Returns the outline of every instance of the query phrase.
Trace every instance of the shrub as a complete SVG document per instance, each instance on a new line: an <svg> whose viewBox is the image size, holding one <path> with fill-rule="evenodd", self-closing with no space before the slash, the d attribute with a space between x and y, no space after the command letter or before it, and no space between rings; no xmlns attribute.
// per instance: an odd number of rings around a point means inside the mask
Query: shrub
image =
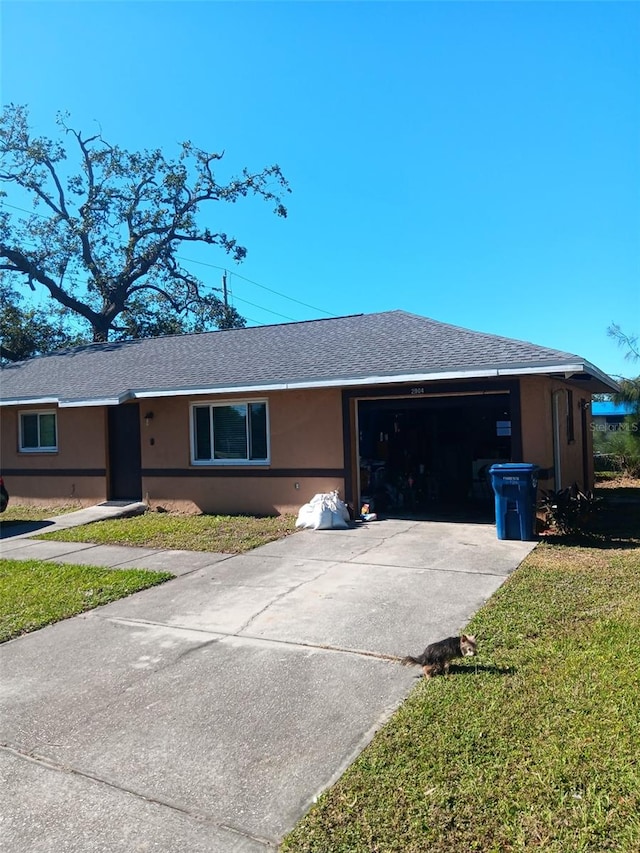
<svg viewBox="0 0 640 853"><path fill-rule="evenodd" d="M538 507L544 515L546 524L563 534L570 534L585 531L589 526L595 514L602 508L602 498L596 497L592 491L582 492L575 483L572 487L559 490L550 490L542 491Z"/></svg>

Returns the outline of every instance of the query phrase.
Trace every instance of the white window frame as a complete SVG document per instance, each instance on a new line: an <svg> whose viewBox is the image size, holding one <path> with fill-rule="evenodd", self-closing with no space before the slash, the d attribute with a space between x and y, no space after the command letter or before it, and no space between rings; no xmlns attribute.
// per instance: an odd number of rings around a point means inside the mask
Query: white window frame
<svg viewBox="0 0 640 853"><path fill-rule="evenodd" d="M190 457L192 465L212 467L225 466L270 466L270 421L268 400L260 398L243 399L232 400L207 400L192 402L190 406L189 428L190 432ZM247 406L247 415L249 404L261 404L265 406L266 446L266 459L218 459L214 458L206 459L196 459L195 428L195 408L214 408L238 406ZM212 455L214 451L213 418L210 418L211 432L210 438ZM247 447L250 447L250 420L247 416Z"/></svg>
<svg viewBox="0 0 640 853"><path fill-rule="evenodd" d="M24 410L18 412L18 431L19 453L58 453L58 423L57 410L53 409L39 409L37 410ZM25 447L23 444L23 416L37 416L38 420L38 446L34 447ZM40 436L41 431L40 426L40 417L45 415L54 417L55 439L55 446L42 446Z"/></svg>

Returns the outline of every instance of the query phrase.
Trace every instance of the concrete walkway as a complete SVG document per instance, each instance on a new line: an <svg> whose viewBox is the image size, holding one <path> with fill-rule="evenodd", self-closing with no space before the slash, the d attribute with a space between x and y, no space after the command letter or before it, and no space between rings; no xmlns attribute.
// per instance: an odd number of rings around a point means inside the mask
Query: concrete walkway
<svg viewBox="0 0 640 853"><path fill-rule="evenodd" d="M0 526L0 539L9 541L84 525L94 522L114 518L142 514L147 510L147 506L142 502L136 501L109 501L97 505L56 516L40 521L13 523Z"/></svg>
<svg viewBox="0 0 640 853"><path fill-rule="evenodd" d="M37 554L45 559L171 569L179 578L0 646L2 712L0 762L4 790L0 839L11 853L42 851L201 853L263 853L274 848L322 791L336 780L415 685L418 670L401 667L391 658L421 651L426 643L457 632L512 572L536 543L497 541L493 525L386 520L344 531L305 531L239 556L81 545L63 552L57 547L72 543L34 542L24 538L3 542L3 554L14 557Z"/></svg>

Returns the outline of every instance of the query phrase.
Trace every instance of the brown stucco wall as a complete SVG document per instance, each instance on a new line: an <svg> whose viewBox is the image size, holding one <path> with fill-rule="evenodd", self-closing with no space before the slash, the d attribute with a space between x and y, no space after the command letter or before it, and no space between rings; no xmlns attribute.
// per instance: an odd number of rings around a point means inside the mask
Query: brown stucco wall
<svg viewBox="0 0 640 853"><path fill-rule="evenodd" d="M562 473L560 486L567 487L575 483L583 489L593 488L593 460L592 437L589 424L583 436L581 409L581 401L591 402L591 395L577 384L540 377L531 376L521 379L521 401L523 456L524 461L531 462L550 472L550 478L541 481L541 488L558 488L554 475L553 402L555 392L558 398L560 462ZM566 424L568 415L569 391L573 392L574 441L568 442ZM587 481L584 475L583 452L585 442L588 461Z"/></svg>
<svg viewBox="0 0 640 853"><path fill-rule="evenodd" d="M226 513L274 513L295 512L316 493L338 489L345 499L342 394L340 389L317 389L294 391L281 391L258 395L225 395L225 400L268 399L269 408L271 460L269 465L193 466L190 459L189 416L190 404L216 398L212 396L159 397L140 401L142 481L142 494L152 507L163 506L168 509ZM70 499L86 506L107 498L107 419L104 407L58 409L58 453L18 453L18 413L30 407L3 408L0 415L2 467L13 501L24 503L68 503ZM580 400L590 398L579 385L533 376L520 380L523 460L553 472L552 394L559 390L560 418L566 419L567 391L573 389L575 441L567 444L564 423L560 430L564 487L575 482L591 488L593 480L591 432L585 433L589 464L588 482L584 482ZM356 443L353 439L348 463L354 484L357 472ZM348 414L353 438L356 430L355 402L351 400ZM541 488L554 488L554 477L541 481ZM145 414L152 412L153 417L146 426ZM44 411L46 405L30 408Z"/></svg>
<svg viewBox="0 0 640 853"><path fill-rule="evenodd" d="M274 467L313 468L317 467L342 468L344 464L342 422L341 390L333 388L298 391L279 392L269 396L272 425L272 463Z"/></svg>
<svg viewBox="0 0 640 853"><path fill-rule="evenodd" d="M343 480L336 477L288 477L266 478L236 477L229 475L218 477L143 477L143 490L144 498L152 509L162 507L168 510L229 514L251 514L266 515L294 513L316 493L330 491L343 485Z"/></svg>
<svg viewBox="0 0 640 853"><path fill-rule="evenodd" d="M267 399L269 410L271 459L269 465L209 466L192 465L190 459L189 414L191 404L219 398L210 396L149 399L141 402L143 496L151 505L186 511L221 512L241 512L267 514L294 512L316 493L338 489L344 496L344 475L331 472L344 469L341 393L338 388L313 390L273 392L261 395L225 395L224 400ZM159 470L173 471L173 476L158 475ZM144 416L153 411L153 416L147 427Z"/></svg>
<svg viewBox="0 0 640 853"><path fill-rule="evenodd" d="M41 405L4 408L0 411L1 453L3 475L13 503L33 504L77 503L83 505L92 505L106 498L106 440L105 411L103 407L75 408L60 409L54 406ZM18 413L29 411L55 411L57 415L57 438L58 450L54 452L19 452Z"/></svg>

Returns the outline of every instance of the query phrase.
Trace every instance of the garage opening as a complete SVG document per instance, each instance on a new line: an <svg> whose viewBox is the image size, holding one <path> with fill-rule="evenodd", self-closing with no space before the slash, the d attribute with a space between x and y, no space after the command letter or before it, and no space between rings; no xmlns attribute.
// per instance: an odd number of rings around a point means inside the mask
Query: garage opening
<svg viewBox="0 0 640 853"><path fill-rule="evenodd" d="M429 396L414 398L362 400L358 402L359 466L359 490L362 503L370 503L372 511L399 516L438 517L465 516L492 521L494 499L487 471L494 463L511 461L512 446L511 429L511 405L509 392L453 396Z"/></svg>

